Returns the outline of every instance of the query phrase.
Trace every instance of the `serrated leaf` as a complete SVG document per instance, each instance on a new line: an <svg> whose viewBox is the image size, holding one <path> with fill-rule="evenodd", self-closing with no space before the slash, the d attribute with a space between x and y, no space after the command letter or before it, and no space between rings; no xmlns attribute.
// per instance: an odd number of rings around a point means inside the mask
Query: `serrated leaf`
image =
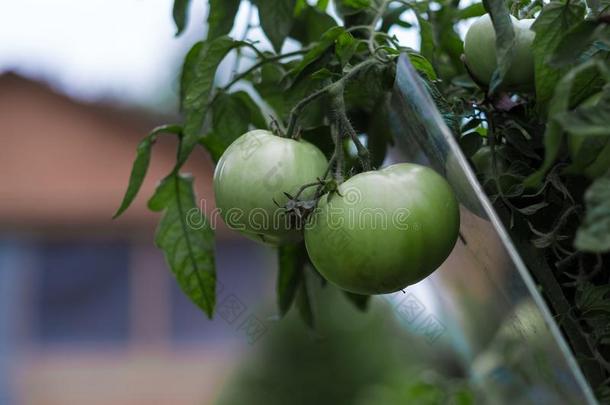
<svg viewBox="0 0 610 405"><path fill-rule="evenodd" d="M137 195L145 178L149 166L152 147L159 134L166 133L181 135L182 129L179 125L164 125L154 129L138 144L136 158L133 165L127 189L120 206L114 215L112 219L119 217L131 204Z"/></svg>
<svg viewBox="0 0 610 405"><path fill-rule="evenodd" d="M358 310L363 312L367 310L370 302L370 296L357 294L346 291L343 292L345 296Z"/></svg>
<svg viewBox="0 0 610 405"><path fill-rule="evenodd" d="M546 173L554 163L562 145L564 132L560 122L558 119L569 110L570 100L570 96L573 86L577 83L580 76L587 76L589 77L596 72L608 70L601 62L591 60L574 68L564 75L556 85L553 97L549 105L549 118L544 135L545 155L543 164L537 171L524 180L525 187L533 187L540 184Z"/></svg>
<svg viewBox="0 0 610 405"><path fill-rule="evenodd" d="M599 24L598 22L589 20L584 20L574 26L570 31L565 34L550 57L550 64L557 68L563 67L577 61L580 56L590 47L597 38L602 36L602 34L606 28L603 24ZM608 35L607 31L605 34Z"/></svg>
<svg viewBox="0 0 610 405"><path fill-rule="evenodd" d="M188 53L184 62L181 78L181 106L185 115L184 136L178 156L178 166L184 162L196 144L207 113L217 68L229 51L243 43L234 40L227 36L223 36L195 44Z"/></svg>
<svg viewBox="0 0 610 405"><path fill-rule="evenodd" d="M208 24L208 28L207 39L209 40L229 33L233 26L235 17L239 7L241 0L209 0L209 10L207 22Z"/></svg>
<svg viewBox="0 0 610 405"><path fill-rule="evenodd" d="M610 170L602 177L596 179L585 193L585 204L586 206L585 217L577 232L574 245L577 249L588 252L602 253L610 251Z"/></svg>
<svg viewBox="0 0 610 405"><path fill-rule="evenodd" d="M278 247L278 276L276 286L277 299L280 316L284 316L290 308L300 286L302 279L304 268L304 253L302 244L295 244L291 245L286 245Z"/></svg>
<svg viewBox="0 0 610 405"><path fill-rule="evenodd" d="M253 0L253 4L257 5L260 24L262 29L277 53L281 52L282 45L289 34L292 28L294 21L294 12L296 4L296 0Z"/></svg>
<svg viewBox="0 0 610 405"><path fill-rule="evenodd" d="M211 318L215 307L215 290L216 278L214 254L214 233L203 213L198 209L193 189L192 178L176 174L172 174L163 180L148 204L156 210L162 209L164 211L155 235L155 244L163 251L166 261L184 293L201 309Z"/></svg>
<svg viewBox="0 0 610 405"><path fill-rule="evenodd" d="M492 77L490 84L490 93L494 93L502 84L511 66L513 53L513 48L515 37L513 26L507 4L502 0L483 0L483 5L490 15L492 20L496 38L496 48L497 68Z"/></svg>
<svg viewBox="0 0 610 405"><path fill-rule="evenodd" d="M177 29L176 36L180 35L185 29L188 16L188 9L190 4L190 0L174 0L173 9L173 18Z"/></svg>
<svg viewBox="0 0 610 405"><path fill-rule="evenodd" d="M563 3L555 1L545 5L531 28L536 34L533 43L532 48L534 56L535 70L535 78L536 100L538 111L544 115L547 110L548 104L553 96L556 85L563 73L560 69L554 68L549 65L549 59L551 54L557 47L566 32L567 32L582 20L584 15L585 10L583 6L575 2L571 2Z"/></svg>

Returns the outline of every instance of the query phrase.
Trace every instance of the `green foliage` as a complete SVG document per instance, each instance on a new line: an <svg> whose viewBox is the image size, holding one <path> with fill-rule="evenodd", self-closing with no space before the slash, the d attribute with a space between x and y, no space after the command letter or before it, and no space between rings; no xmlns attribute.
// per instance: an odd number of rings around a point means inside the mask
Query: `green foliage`
<svg viewBox="0 0 610 405"><path fill-rule="evenodd" d="M536 89L536 101L539 112L543 114L547 111L548 105L554 95L556 85L560 78L565 72L564 70L552 67L549 60L553 52L561 42L562 37L577 25L583 18L585 10L584 6L580 3L576 2L568 2L564 3L556 1L544 6L540 15L532 26L532 28L536 33L533 46L535 65Z"/></svg>
<svg viewBox="0 0 610 405"><path fill-rule="evenodd" d="M152 147L159 134L168 133L179 135L182 133L182 128L177 125L165 125L153 129L138 145L136 158L133 164L128 186L123 201L112 218L117 218L129 207L137 195L144 181L150 161Z"/></svg>
<svg viewBox="0 0 610 405"><path fill-rule="evenodd" d="M277 53L281 51L283 43L288 36L294 24L294 13L296 0L253 0L253 3L257 6L260 23L263 30Z"/></svg>
<svg viewBox="0 0 610 405"><path fill-rule="evenodd" d="M216 161L231 142L248 129L268 128L283 136L299 136L317 145L331 162L323 191L329 191L343 180L364 169L363 147L371 167L380 167L392 143L388 114L398 55L406 54L467 157L477 161L485 149L490 161L475 168L481 182L557 315L574 312L576 318L561 323L579 358L598 359L603 378L597 378L584 361L583 369L600 394L610 396L607 380L610 375L610 338L606 330L609 297L606 288L610 243L609 174L593 179L583 169L608 134L609 100L590 106L579 105L610 83L610 37L607 0L588 0L589 14L583 1L514 1L490 0L467 5L455 2L360 0L335 0L331 9L328 0L254 0L262 30L272 46L251 42L250 25L242 39L229 38L241 0L209 0L208 36L193 45L184 60L180 83L180 105L183 123L157 128L140 142L124 199L114 217L121 215L130 206L144 180L155 140L162 133L171 133L180 139L176 164L149 202L149 209L164 212L155 238L184 292L211 317L213 312L215 281L213 232L197 207L191 180L178 172L195 147L202 146ZM309 266L302 245L279 247L277 289L278 313L284 317L293 305L307 325L318 328L323 323L315 293L321 277ZM489 89L479 89L462 63L463 44L456 27L465 21L490 12L496 34L497 68ZM510 66L515 35L509 15L537 19L532 27L536 34L532 49L535 63L535 89L507 90L502 82ZM422 380L403 386L405 398L446 398L447 391L438 391ZM419 50L405 48L389 33L392 29L410 27L415 18L419 29ZM187 25L189 0L175 0L173 14L178 36ZM238 58L228 83L219 83L215 73L229 54ZM570 156L567 138L596 136L598 141L586 141L578 155ZM362 311L368 307L369 297L340 294ZM289 38L297 50L281 54ZM457 403L469 403L469 396L452 398ZM194 227L193 216L200 218Z"/></svg>
<svg viewBox="0 0 610 405"><path fill-rule="evenodd" d="M582 251L601 253L610 252L610 171L603 176L597 179L585 193L586 215L577 233L575 241L575 246ZM610 305L609 301L606 305Z"/></svg>
<svg viewBox="0 0 610 405"><path fill-rule="evenodd" d="M217 37L228 34L232 29L236 13L237 13L241 0L210 0L209 5L210 10L209 10L207 22L208 24L208 28L207 39L210 40Z"/></svg>
<svg viewBox="0 0 610 405"><path fill-rule="evenodd" d="M211 318L215 304L215 293L216 275L214 263L214 233L202 212L198 209L193 187L192 178L176 174L172 174L161 182L156 191L149 201L149 208L154 211L163 211L163 215L157 229L155 237L155 244L164 252L166 261L174 274L181 288L188 297Z"/></svg>

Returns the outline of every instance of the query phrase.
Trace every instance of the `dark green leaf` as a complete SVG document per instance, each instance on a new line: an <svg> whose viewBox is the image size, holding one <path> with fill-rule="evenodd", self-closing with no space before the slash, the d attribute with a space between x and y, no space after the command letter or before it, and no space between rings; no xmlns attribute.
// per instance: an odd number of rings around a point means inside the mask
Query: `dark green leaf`
<svg viewBox="0 0 610 405"><path fill-rule="evenodd" d="M412 26L409 22L399 19L406 11L410 9L407 5L403 5L396 7L388 7L386 11L383 16L382 25L379 30L383 32L388 32L390 28L394 25L399 26L403 28L409 28Z"/></svg>
<svg viewBox="0 0 610 405"><path fill-rule="evenodd" d="M534 173L524 180L525 187L533 187L539 185L547 171L551 168L555 161L562 145L564 132L561 124L558 119L562 116L569 110L570 102L570 95L575 84L581 76L589 77L596 72L608 70L601 62L591 61L577 66L570 71L557 83L553 97L549 105L549 118L544 135L545 155L543 165Z"/></svg>
<svg viewBox="0 0 610 405"><path fill-rule="evenodd" d="M304 273L298 289L295 304L297 308L302 319L309 328L314 329L315 327L315 322L314 315L308 283L307 278Z"/></svg>
<svg viewBox="0 0 610 405"><path fill-rule="evenodd" d="M260 24L265 34L271 43L276 52L279 53L286 38L289 34L292 28L294 20L294 12L296 4L296 0L253 0L253 4L257 5Z"/></svg>
<svg viewBox="0 0 610 405"><path fill-rule="evenodd" d="M178 166L184 162L197 142L208 109L217 67L230 50L243 44L223 35L210 41L200 42L194 45L185 58L181 78L181 106L185 113L184 136L178 156Z"/></svg>
<svg viewBox="0 0 610 405"><path fill-rule="evenodd" d="M409 60L413 66L418 72L423 74L427 79L432 81L437 80L437 76L435 71L432 65L426 58L419 54L414 52L408 52Z"/></svg>
<svg viewBox="0 0 610 405"><path fill-rule="evenodd" d="M304 69L321 56L322 56L327 49L332 46L337 38L345 31L343 27L333 27L324 33L318 42L314 46L313 48L306 53L299 64L291 70L291 74L295 77L299 75Z"/></svg>
<svg viewBox="0 0 610 405"><path fill-rule="evenodd" d="M342 66L346 65L350 60L356 51L358 44L357 40L348 32L343 32L337 37L335 48L335 52Z"/></svg>
<svg viewBox="0 0 610 405"><path fill-rule="evenodd" d="M279 263L278 276L276 286L278 305L280 316L284 316L290 308L301 283L304 269L304 247L301 243L296 245L286 245L278 247L278 259Z"/></svg>
<svg viewBox="0 0 610 405"><path fill-rule="evenodd" d="M429 21L425 20L422 16L418 14L417 17L420 28L420 34L421 38L420 43L420 52L423 57L428 60L433 60L435 47L432 26Z"/></svg>
<svg viewBox="0 0 610 405"><path fill-rule="evenodd" d="M605 102L601 102L593 106L581 107L567 113L560 115L556 118L565 131L572 133L575 136L594 136L596 135L610 137L610 101Z"/></svg>
<svg viewBox="0 0 610 405"><path fill-rule="evenodd" d="M582 20L584 15L585 10L583 6L575 2L569 2L564 4L559 2L551 2L543 7L541 14L536 20L531 28L536 34L532 47L534 55L535 67L535 76L536 100L539 111L543 113L547 112L547 106L553 96L556 85L563 73L561 70L554 68L549 65L549 60L550 56L560 42L564 35L568 31Z"/></svg>
<svg viewBox="0 0 610 405"><path fill-rule="evenodd" d="M166 260L184 293L211 318L214 310L216 277L214 257L214 233L204 215L198 208L193 189L192 178L176 174L172 174L162 181L154 195L149 202L149 206L157 210L161 208L164 212L155 234L155 244L163 251Z"/></svg>
<svg viewBox="0 0 610 405"><path fill-rule="evenodd" d="M306 6L295 19L289 36L295 39L305 45L318 41L325 32L331 28L336 26L335 20L327 14L321 12L310 6Z"/></svg>
<svg viewBox="0 0 610 405"><path fill-rule="evenodd" d="M483 139L479 133L475 131L464 134L460 137L459 142L460 147L466 156L470 157L481 147Z"/></svg>
<svg viewBox="0 0 610 405"><path fill-rule="evenodd" d="M329 2L329 0L318 0L316 4L316 7L319 11L324 12L325 12L328 6Z"/></svg>
<svg viewBox="0 0 610 405"><path fill-rule="evenodd" d="M363 312L367 310L370 302L370 296L366 295L362 295L353 293L347 291L343 291L343 292L346 297L358 310L363 311Z"/></svg>
<svg viewBox="0 0 610 405"><path fill-rule="evenodd" d="M490 92L493 93L502 85L504 79L510 68L512 61L513 49L515 34L507 4L502 0L483 0L484 7L490 14L493 24L496 36L496 45L497 69L494 73L490 85Z"/></svg>
<svg viewBox="0 0 610 405"><path fill-rule="evenodd" d="M227 34L231 31L237 11L242 0L209 0L209 10L207 22L208 22L208 29L207 40L209 40Z"/></svg>
<svg viewBox="0 0 610 405"><path fill-rule="evenodd" d="M604 176L597 179L593 183L585 193L585 200L586 208L585 217L577 232L575 240L575 247L580 250L589 252L602 253L610 251L610 170Z"/></svg>
<svg viewBox="0 0 610 405"><path fill-rule="evenodd" d="M113 219L118 217L128 208L135 198L143 182L149 166L152 147L158 135L164 133L169 133L181 135L182 129L179 125L165 125L153 129L139 144L137 148L137 154L132 169L127 190L120 206L114 215Z"/></svg>
<svg viewBox="0 0 610 405"><path fill-rule="evenodd" d="M212 119L213 131L200 139L200 141L210 153L214 161L217 161L228 146L232 143L240 136L249 130L250 124L259 129L266 128L266 123L257 105L245 91L228 94L223 92L217 96L212 107Z"/></svg>
<svg viewBox="0 0 610 405"><path fill-rule="evenodd" d="M468 6L458 11L458 18L461 20L480 16L485 15L486 11L482 3L476 3Z"/></svg>
<svg viewBox="0 0 610 405"><path fill-rule="evenodd" d="M188 16L188 9L190 4L190 0L174 0L173 11L173 17L175 24L177 28L176 36L180 35L183 31L186 25L187 20Z"/></svg>

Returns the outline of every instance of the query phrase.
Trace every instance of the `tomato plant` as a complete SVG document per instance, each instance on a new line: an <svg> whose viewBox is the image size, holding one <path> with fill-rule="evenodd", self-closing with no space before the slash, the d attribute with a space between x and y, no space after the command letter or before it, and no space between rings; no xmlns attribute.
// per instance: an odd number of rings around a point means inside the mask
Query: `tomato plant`
<svg viewBox="0 0 610 405"><path fill-rule="evenodd" d="M405 55L415 68L473 167L560 325L585 374L601 399L610 400L610 332L607 327L610 302L607 270L610 266L610 175L608 171L610 106L610 12L607 1L486 0L478 3L395 0L209 0L207 37L194 44L185 56L180 77L180 108L183 122L154 129L140 144L125 197L116 215L120 214L131 204L145 177L155 139L165 133L178 137L177 162L148 203L151 210L163 212L155 240L185 293L211 317L215 306L214 230L198 210L191 179L180 171L193 150L202 146L221 167L228 165L235 140L252 129L271 130L270 143L302 149L306 140L321 150L328 162L327 166L320 155L304 173L299 162L261 152L260 164L237 160L233 179L217 181L218 205L249 210L259 205L271 209L274 199L297 224L315 215L314 208L327 209L346 200L340 195L347 185L387 173L370 171L380 168L393 141L387 121L398 56ZM443 259L454 240L456 221L444 230L430 225L427 246L438 246L433 260L395 283L343 280L337 260L349 260L319 241L330 234L323 227L306 229L308 253L303 243L282 243L278 250L279 266L277 289L280 316L294 304L308 324L313 325L314 315L304 273L313 272L312 261L326 277L358 293L391 291L426 274ZM361 207L386 209L395 203L416 203L400 192L388 193L378 185L368 187ZM286 187L263 190L256 185L264 169L285 161ZM406 258L386 250L384 255L371 254L371 259L393 277L396 263ZM179 35L186 27L190 0L175 0L173 14ZM394 32L415 28L419 42L417 49L401 44ZM259 17L249 19L244 31L232 29L238 9ZM224 81L216 74L221 62L232 59L231 76ZM367 295L346 294L360 308L366 308ZM290 228L268 236L275 243L294 231ZM188 226L191 213L200 214L202 226ZM374 245L374 241L354 231L351 237ZM419 202L411 208L424 221ZM600 100L591 104L584 101L597 94ZM407 234L395 234L396 242L408 238ZM455 163L446 162L449 178ZM464 21L472 26L464 36ZM473 208L460 196L466 209Z"/></svg>
<svg viewBox="0 0 610 405"><path fill-rule="evenodd" d="M393 165L378 171L368 171L352 177L339 186L337 195L322 200L305 231L306 248L314 266L325 278L346 290L360 294L375 294L395 292L419 281L438 268L450 253L457 239L459 227L459 211L457 201L449 184L439 174L426 167L407 163Z"/></svg>

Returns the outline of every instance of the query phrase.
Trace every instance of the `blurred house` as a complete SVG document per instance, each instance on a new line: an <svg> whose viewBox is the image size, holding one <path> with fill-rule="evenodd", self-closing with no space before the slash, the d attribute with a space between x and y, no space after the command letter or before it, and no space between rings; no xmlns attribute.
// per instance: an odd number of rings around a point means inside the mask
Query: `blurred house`
<svg viewBox="0 0 610 405"><path fill-rule="evenodd" d="M159 216L146 210L146 201L156 185L173 167L176 144L174 137L161 137L154 148L151 166L139 196L122 218L112 221L111 217L120 202L127 183L137 143L153 126L173 121L172 117L160 117L141 111L102 104L85 104L71 99L39 83L10 73L0 77L0 404L198 404L211 402L235 360L261 336L250 335L246 324L254 318L266 331L265 315L256 313L256 297L268 296L273 266L268 252L220 229L216 263L219 270L218 313L211 322L183 296L153 242L154 228ZM197 193L206 212L212 209L211 179L213 167L206 155L199 150L184 169L195 174Z"/></svg>

